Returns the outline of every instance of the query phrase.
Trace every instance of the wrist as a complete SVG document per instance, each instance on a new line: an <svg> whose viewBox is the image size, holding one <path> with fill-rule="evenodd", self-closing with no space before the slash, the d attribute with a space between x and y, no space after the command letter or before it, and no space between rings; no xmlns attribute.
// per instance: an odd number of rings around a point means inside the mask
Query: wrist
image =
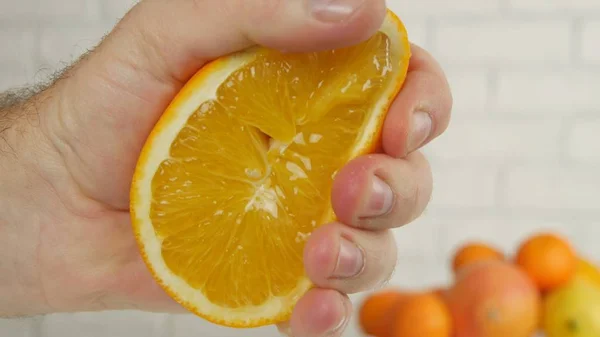
<svg viewBox="0 0 600 337"><path fill-rule="evenodd" d="M111 210L102 204L87 197L67 167L63 150L73 145L61 141L68 138L66 130L58 128L67 114L67 104L60 101L64 86L52 88L52 93L43 94L15 107L10 107L11 124L4 128L0 138L0 316L26 316L59 312L87 311L133 307L131 298L154 290L138 287L133 273L139 276L146 272L136 255L131 254L131 259L121 257L121 252L135 252L135 243L127 225L128 213ZM129 274L123 272L127 268Z"/></svg>
<svg viewBox="0 0 600 337"><path fill-rule="evenodd" d="M23 316L88 309L89 296L96 296L91 288L98 285L85 279L94 272L93 265L84 263L85 251L69 238L80 231L81 219L89 215L84 205L90 204L80 196L60 155L53 142L54 133L46 122L48 118L55 119L60 105L60 90L56 86L46 91L22 100L5 110L3 131L0 135L0 233L0 257L0 316Z"/></svg>

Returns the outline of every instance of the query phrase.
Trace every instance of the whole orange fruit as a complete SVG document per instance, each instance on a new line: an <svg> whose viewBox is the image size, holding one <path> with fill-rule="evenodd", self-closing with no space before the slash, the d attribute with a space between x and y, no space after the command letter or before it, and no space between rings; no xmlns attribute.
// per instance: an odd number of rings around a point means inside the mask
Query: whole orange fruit
<svg viewBox="0 0 600 337"><path fill-rule="evenodd" d="M538 289L522 270L506 261L488 260L463 268L457 276L456 283L447 294L447 303L452 316L454 327L454 337L530 337L536 331L539 321L541 300Z"/></svg>
<svg viewBox="0 0 600 337"><path fill-rule="evenodd" d="M389 337L450 337L452 333L452 320L448 308L441 297L434 292L427 292L425 293L415 293L404 297L397 305L391 316L391 332ZM388 337L383 334L382 337Z"/></svg>
<svg viewBox="0 0 600 337"><path fill-rule="evenodd" d="M516 262L530 277L541 291L548 291L564 285L568 283L576 273L578 260L576 253L567 240L555 234L547 233L543 233L532 236L522 243L518 250L516 258Z"/></svg>
<svg viewBox="0 0 600 337"><path fill-rule="evenodd" d="M443 300L444 300L448 291L448 287L445 287L442 286L435 288L431 291L438 296Z"/></svg>
<svg viewBox="0 0 600 337"><path fill-rule="evenodd" d="M365 334L380 337L389 335L390 327L390 314L395 308L400 301L406 294L399 290L395 289L387 289L382 291L373 293L367 296L367 297L361 305L358 314L360 327Z"/></svg>
<svg viewBox="0 0 600 337"><path fill-rule="evenodd" d="M464 266L477 262L491 259L498 260L504 260L504 255L502 252L488 244L477 242L470 242L460 247L455 253L452 262L452 268L455 274Z"/></svg>

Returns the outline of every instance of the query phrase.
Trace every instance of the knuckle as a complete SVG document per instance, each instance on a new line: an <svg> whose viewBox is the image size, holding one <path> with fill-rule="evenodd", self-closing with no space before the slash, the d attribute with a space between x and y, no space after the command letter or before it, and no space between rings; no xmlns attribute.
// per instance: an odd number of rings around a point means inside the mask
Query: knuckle
<svg viewBox="0 0 600 337"><path fill-rule="evenodd" d="M367 239L369 244L365 244L365 258L366 264L363 272L353 279L347 280L345 289L348 293L352 293L380 288L386 285L392 278L397 262L397 246L393 234L390 230L386 230L375 233L371 233L371 237Z"/></svg>
<svg viewBox="0 0 600 337"><path fill-rule="evenodd" d="M372 290L377 290L385 288L391 281L395 273L397 262L397 257L393 257L393 264L392 262L391 267L386 270L386 273L382 274L382 276L376 284L372 288Z"/></svg>
<svg viewBox="0 0 600 337"><path fill-rule="evenodd" d="M410 223L419 217L423 212L430 200L432 192L432 187L433 183L431 169L427 160L423 154L419 151L415 151L409 155L408 159L411 164L408 172L403 176L416 177L416 179L403 180L404 187L395 191L396 201L391 216L391 220L398 226L402 226Z"/></svg>
<svg viewBox="0 0 600 337"><path fill-rule="evenodd" d="M415 220L419 213L419 194L421 193L418 184L414 184L409 190L402 193L396 193L396 197L397 201L395 207L392 218L391 220L398 226L403 226Z"/></svg>

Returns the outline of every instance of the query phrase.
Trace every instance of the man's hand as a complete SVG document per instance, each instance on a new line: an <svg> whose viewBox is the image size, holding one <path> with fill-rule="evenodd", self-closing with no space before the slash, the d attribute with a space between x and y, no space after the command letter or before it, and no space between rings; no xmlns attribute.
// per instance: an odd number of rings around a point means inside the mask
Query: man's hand
<svg viewBox="0 0 600 337"><path fill-rule="evenodd" d="M140 258L131 230L128 211L130 182L140 150L155 122L184 83L208 60L257 44L289 51L314 51L356 44L368 38L378 29L385 15L384 0L294 1L272 0L249 1L243 0L144 0L131 11L99 46L72 66L50 87L27 100L12 103L0 113L0 248L0 315L26 315L52 312L131 308L172 312L182 310L154 282ZM347 322L352 308L346 294L369 289L387 280L395 266L396 248L390 229L407 223L419 216L428 203L431 192L431 174L427 161L418 150L445 130L449 121L452 100L444 74L436 62L422 49L413 45L413 56L405 86L393 104L384 126L382 152L354 160L338 173L334 185L332 202L340 223L325 224L312 234L305 248L305 265L308 275L318 287L310 291L300 300L289 323L280 327L297 337L340 336Z"/></svg>

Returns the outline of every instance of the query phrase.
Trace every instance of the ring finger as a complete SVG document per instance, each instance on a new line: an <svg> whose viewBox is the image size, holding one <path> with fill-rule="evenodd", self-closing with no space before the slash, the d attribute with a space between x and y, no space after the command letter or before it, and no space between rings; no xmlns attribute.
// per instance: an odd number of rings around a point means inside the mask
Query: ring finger
<svg viewBox="0 0 600 337"><path fill-rule="evenodd" d="M304 262L307 275L316 286L324 288L333 289L349 294L371 289L380 285L390 278L396 264L397 256L397 250L393 234L389 230L379 231L371 231L354 228L338 223L331 223L320 228L312 233L306 244L304 252Z"/></svg>

